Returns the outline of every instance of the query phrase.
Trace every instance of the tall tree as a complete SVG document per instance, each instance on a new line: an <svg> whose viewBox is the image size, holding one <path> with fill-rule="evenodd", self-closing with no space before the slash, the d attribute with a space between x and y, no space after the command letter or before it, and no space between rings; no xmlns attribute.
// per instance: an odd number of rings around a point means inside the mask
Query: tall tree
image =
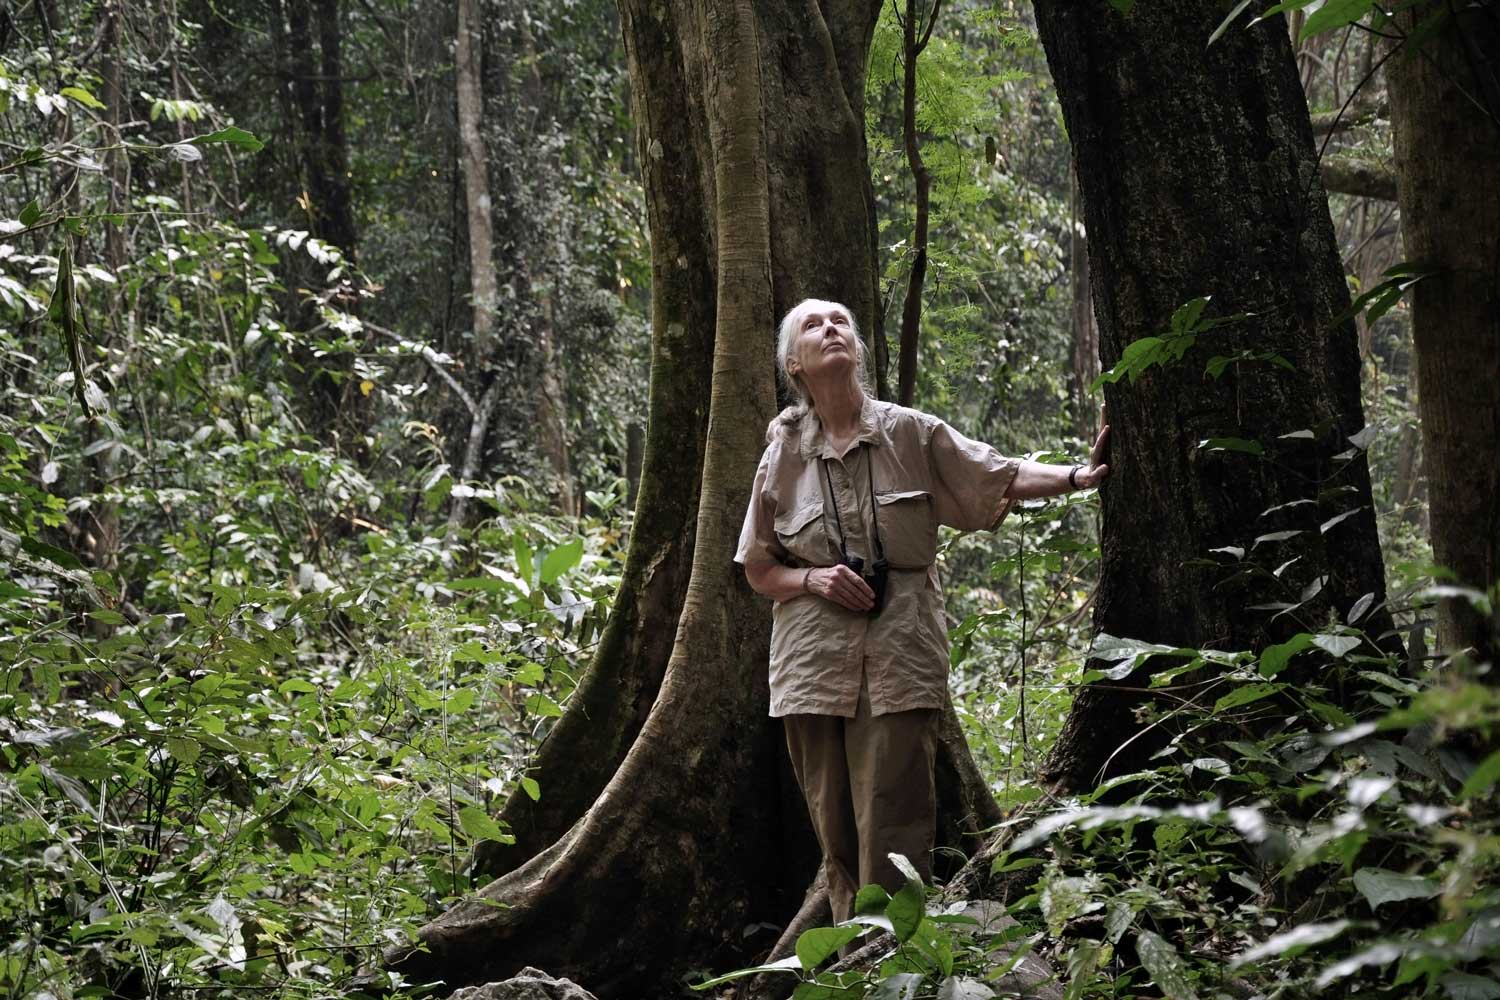
<svg viewBox="0 0 1500 1000"><path fill-rule="evenodd" d="M1378 607L1384 586L1365 455L1356 336L1353 322L1332 323L1349 301L1317 168L1308 113L1284 25L1266 22L1206 45L1223 12L1194 0L1152 0L1125 11L1107 0L1061 0L1037 6L1038 22L1074 151L1082 194L1103 364L1139 363L1152 335L1162 338L1160 362L1105 388L1113 434L1113 476L1103 489L1103 563L1094 623L1097 632L1173 645L1230 649L1257 648L1344 617L1367 594ZM1091 788L1102 774L1134 769L1164 730L1143 734L1131 711L1136 699L1106 684L1082 688L1048 765L1050 779L1067 788ZM1230 360L1217 378L1204 372L1214 357ZM1385 618L1360 620L1379 635ZM1230 321L1211 330L1201 326L1209 317Z"/></svg>
<svg viewBox="0 0 1500 1000"><path fill-rule="evenodd" d="M494 257L493 208L491 197L488 156L481 130L484 109L483 76L480 70L483 35L480 18L480 0L458 0L455 42L455 87L460 146L460 167L463 176L468 240L473 349L481 363L495 350L498 280ZM464 482L477 474L485 436L500 394L498 379L477 398L466 392L463 400L469 412L470 427L463 446L459 477ZM466 514L466 496L457 495L450 509L450 524L462 525Z"/></svg>
<svg viewBox="0 0 1500 1000"><path fill-rule="evenodd" d="M357 238L352 201L344 115L344 89L339 0L285 0L287 55L292 95L300 120L300 143L305 182L306 209L314 235L340 247L352 261L355 255Z"/></svg>
<svg viewBox="0 0 1500 1000"><path fill-rule="evenodd" d="M1412 289L1412 312L1423 457L1428 481L1431 537L1435 561L1453 571L1459 584L1483 591L1500 583L1500 320L1500 187L1493 181L1500 155L1500 15L1491 4L1432 2L1410 4L1397 18L1412 48L1387 63L1395 146L1401 225L1407 256L1432 272ZM1438 640L1442 650L1471 649L1492 663L1500 652L1500 609L1485 614L1467 598L1448 598L1439 605Z"/></svg>
<svg viewBox="0 0 1500 1000"><path fill-rule="evenodd" d="M922 156L917 127L917 60L930 41L941 7L941 0L934 0L924 20L916 0L908 0L904 16L898 14L903 34L902 122L903 144L914 186L915 218L912 239L912 262L903 306L899 353L898 402L905 407L914 403L922 307L922 296L928 264L928 244L930 205L931 173Z"/></svg>
<svg viewBox="0 0 1500 1000"><path fill-rule="evenodd" d="M542 799L528 809L506 808L519 843L480 859L482 868L509 872L423 930L424 952L391 956L408 975L441 976L453 984L495 978L530 962L586 982L603 996L641 995L673 987L686 964L728 964L770 943L744 940L742 929L759 920L782 925L798 907L818 862L803 803L786 765L780 726L767 718L767 614L730 560L766 425L775 411L772 354L775 321L793 303L812 294L843 300L870 330L877 307L863 125L864 61L878 11L877 1L694 4L626 1L621 5L652 233L654 350L651 410L640 502L620 599L598 655L572 706L542 748ZM992 819L975 772L949 762L939 783L950 819L967 811ZM619 914L632 913L631 933L619 934Z"/></svg>

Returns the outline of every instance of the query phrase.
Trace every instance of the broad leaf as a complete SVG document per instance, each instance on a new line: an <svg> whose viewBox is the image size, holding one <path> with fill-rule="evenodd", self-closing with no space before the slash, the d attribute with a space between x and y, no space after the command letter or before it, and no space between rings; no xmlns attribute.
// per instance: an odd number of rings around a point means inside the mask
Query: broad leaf
<svg viewBox="0 0 1500 1000"><path fill-rule="evenodd" d="M1343 919L1324 923L1308 923L1276 935L1237 956L1230 964L1231 969L1244 965L1258 962L1267 958L1290 957L1340 935L1352 925L1350 921Z"/></svg>
<svg viewBox="0 0 1500 1000"><path fill-rule="evenodd" d="M1377 909L1381 904L1412 899L1430 898L1440 892L1440 886L1435 882L1421 876L1403 874L1375 867L1366 867L1356 872L1353 878L1355 886L1365 898L1372 909Z"/></svg>
<svg viewBox="0 0 1500 1000"><path fill-rule="evenodd" d="M795 952L804 970L810 971L816 968L863 932L863 928L856 926L843 926L839 927L817 927L804 932L798 937L795 947Z"/></svg>
<svg viewBox="0 0 1500 1000"><path fill-rule="evenodd" d="M897 940L904 943L912 938L925 917L925 894L920 883L910 881L894 894L886 908L886 914Z"/></svg>
<svg viewBox="0 0 1500 1000"><path fill-rule="evenodd" d="M1141 931L1137 937L1137 950L1142 964L1151 975L1156 985L1169 1000L1197 1000L1197 995L1187 979L1187 967L1171 944L1151 931Z"/></svg>
<svg viewBox="0 0 1500 1000"><path fill-rule="evenodd" d="M229 127L207 134L190 138L186 141L195 144L224 143L234 144L251 152L257 152L264 148L265 143L249 132L233 126Z"/></svg>

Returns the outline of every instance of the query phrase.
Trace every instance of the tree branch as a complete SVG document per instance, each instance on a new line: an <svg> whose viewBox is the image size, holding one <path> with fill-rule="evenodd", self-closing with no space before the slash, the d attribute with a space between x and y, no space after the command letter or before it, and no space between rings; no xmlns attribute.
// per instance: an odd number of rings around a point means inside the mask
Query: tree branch
<svg viewBox="0 0 1500 1000"><path fill-rule="evenodd" d="M1324 157L1321 166L1321 175L1327 192L1391 201L1397 200L1397 180L1395 172L1390 168L1382 165L1340 156Z"/></svg>

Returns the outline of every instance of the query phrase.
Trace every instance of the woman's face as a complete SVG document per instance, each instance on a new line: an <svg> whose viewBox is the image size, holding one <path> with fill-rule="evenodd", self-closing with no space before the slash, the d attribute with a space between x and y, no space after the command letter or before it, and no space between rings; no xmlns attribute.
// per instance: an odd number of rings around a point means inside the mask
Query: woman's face
<svg viewBox="0 0 1500 1000"><path fill-rule="evenodd" d="M854 370L857 359L857 349L848 312L841 307L832 304L821 307L815 307L801 317L797 335L788 368L791 374L814 379L826 378L832 375L846 375Z"/></svg>

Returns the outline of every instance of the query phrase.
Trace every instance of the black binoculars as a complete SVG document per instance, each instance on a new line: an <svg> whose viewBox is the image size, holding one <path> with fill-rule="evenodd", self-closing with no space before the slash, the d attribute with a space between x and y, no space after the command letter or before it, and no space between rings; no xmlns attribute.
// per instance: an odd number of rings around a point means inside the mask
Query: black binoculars
<svg viewBox="0 0 1500 1000"><path fill-rule="evenodd" d="M847 566L864 580L874 593L874 603L867 613L871 617L877 616L884 608L889 567L886 560L881 558L874 561L868 574L864 570L864 560L858 556L849 556L842 560L841 564Z"/></svg>

